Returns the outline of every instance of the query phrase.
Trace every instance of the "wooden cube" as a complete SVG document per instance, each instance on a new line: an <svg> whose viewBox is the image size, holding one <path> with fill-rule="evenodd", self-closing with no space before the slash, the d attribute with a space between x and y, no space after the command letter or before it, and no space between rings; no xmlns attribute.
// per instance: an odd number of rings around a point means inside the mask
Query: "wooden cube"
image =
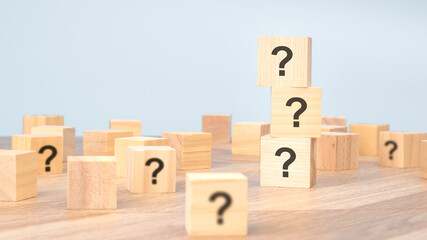
<svg viewBox="0 0 427 240"><path fill-rule="evenodd" d="M14 150L35 151L37 154L37 171L39 175L54 174L58 174L62 173L63 169L63 141L61 136L56 135L28 134L22 135L12 135L12 149Z"/></svg>
<svg viewBox="0 0 427 240"><path fill-rule="evenodd" d="M271 100L271 137L301 137L305 138L320 137L321 129L321 98L322 92L321 88L294 88L272 87Z"/></svg>
<svg viewBox="0 0 427 240"><path fill-rule="evenodd" d="M37 166L36 153L32 151L0 150L0 201L18 201L38 196L37 195Z"/></svg>
<svg viewBox="0 0 427 240"><path fill-rule="evenodd" d="M202 118L202 132L210 132L212 135L212 143L229 143L230 141L231 125L231 115L209 115L205 114Z"/></svg>
<svg viewBox="0 0 427 240"><path fill-rule="evenodd" d="M168 146L132 146L127 149L128 153L127 162L127 170L126 177L127 175L126 188L132 193L170 193L175 192L176 184L176 150Z"/></svg>
<svg viewBox="0 0 427 240"><path fill-rule="evenodd" d="M374 156L378 156L379 133L382 131L388 131L389 129L389 125L362 124L351 124L350 127L350 133L357 133L359 136L359 154L362 155Z"/></svg>
<svg viewBox="0 0 427 240"><path fill-rule="evenodd" d="M115 157L107 156L71 156L68 158L67 177L67 209L117 209L117 173Z"/></svg>
<svg viewBox="0 0 427 240"><path fill-rule="evenodd" d="M163 138L168 138L170 143L171 147L176 149L177 157L176 156L177 164L177 169L183 170L194 169L203 169L211 167L211 160L212 138L212 133L194 132L169 132L167 133L163 133Z"/></svg>
<svg viewBox="0 0 427 240"><path fill-rule="evenodd" d="M75 129L74 127L54 126L40 126L36 127L31 128L31 134L44 134L55 135L59 135L63 137L63 161L66 162L68 156L74 156L75 154Z"/></svg>
<svg viewBox="0 0 427 240"><path fill-rule="evenodd" d="M125 138L115 138L115 145L114 150L117 163L118 177L126 177L127 161L127 147L132 146L169 146L169 141L167 138L145 137L129 137Z"/></svg>
<svg viewBox="0 0 427 240"><path fill-rule="evenodd" d="M83 142L83 151L85 156L114 156L115 139L118 138L132 137L132 131L122 130L93 130L91 131L84 131Z"/></svg>
<svg viewBox="0 0 427 240"><path fill-rule="evenodd" d="M316 164L318 169L322 170L335 171L351 170L358 169L358 135L352 133L330 132L323 132L318 140L317 155L317 159Z"/></svg>
<svg viewBox="0 0 427 240"><path fill-rule="evenodd" d="M420 152L420 177L425 178L427 179L427 140L423 140L421 141Z"/></svg>
<svg viewBox="0 0 427 240"><path fill-rule="evenodd" d="M321 125L321 132L341 132L346 133L347 131L347 127L345 126L329 125Z"/></svg>
<svg viewBox="0 0 427 240"><path fill-rule="evenodd" d="M326 116L322 116L322 125L331 125L342 126L346 126L346 117L342 117Z"/></svg>
<svg viewBox="0 0 427 240"><path fill-rule="evenodd" d="M270 123L246 122L240 123L233 123L232 148L232 154L239 155L256 156L260 156L261 148L261 137L270 133Z"/></svg>
<svg viewBox="0 0 427 240"><path fill-rule="evenodd" d="M274 138L268 135L261 138L260 186L289 187L294 187L309 188L316 184L316 170L317 138Z"/></svg>
<svg viewBox="0 0 427 240"><path fill-rule="evenodd" d="M31 132L32 127L48 125L63 126L64 123L63 116L43 115L28 115L23 117L23 134L30 134Z"/></svg>
<svg viewBox="0 0 427 240"><path fill-rule="evenodd" d="M110 120L110 129L119 130L127 130L132 131L132 136L141 136L142 134L142 122L139 120Z"/></svg>
<svg viewBox="0 0 427 240"><path fill-rule="evenodd" d="M188 235L193 236L242 236L247 235L247 212L248 190L248 179L242 173L188 173L186 177L185 212L185 225Z"/></svg>
<svg viewBox="0 0 427 240"><path fill-rule="evenodd" d="M309 37L258 37L258 86L267 86L271 87L275 86L288 87L311 87L311 81L312 39Z"/></svg>

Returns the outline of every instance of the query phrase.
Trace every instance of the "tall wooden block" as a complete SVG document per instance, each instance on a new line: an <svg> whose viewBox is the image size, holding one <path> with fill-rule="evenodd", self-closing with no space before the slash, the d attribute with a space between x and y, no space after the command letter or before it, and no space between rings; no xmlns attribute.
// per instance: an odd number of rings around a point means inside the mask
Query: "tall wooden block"
<svg viewBox="0 0 427 240"><path fill-rule="evenodd" d="M321 132L341 132L346 133L347 131L347 127L345 126L329 125L321 125Z"/></svg>
<svg viewBox="0 0 427 240"><path fill-rule="evenodd" d="M270 133L270 123L245 122L240 123L233 123L232 147L232 154L239 155L260 156L261 148L261 137Z"/></svg>
<svg viewBox="0 0 427 240"><path fill-rule="evenodd" d="M63 142L62 137L57 135L26 134L24 135L12 135L12 149L15 150L36 151L37 155L37 171L39 175L52 174L58 174L62 173L63 169Z"/></svg>
<svg viewBox="0 0 427 240"><path fill-rule="evenodd" d="M23 117L23 134L30 134L31 132L32 127L48 125L63 126L64 123L63 116L45 115L28 115Z"/></svg>
<svg viewBox="0 0 427 240"><path fill-rule="evenodd" d="M117 181L116 177L117 173L115 157L105 156L71 156L68 158L67 177L67 209L117 209Z"/></svg>
<svg viewBox="0 0 427 240"><path fill-rule="evenodd" d="M316 182L316 168L317 138L274 138L270 136L265 136L261 138L260 182L261 186L291 187L311 188Z"/></svg>
<svg viewBox="0 0 427 240"><path fill-rule="evenodd" d="M167 138L145 137L129 137L125 138L115 138L115 146L114 150L117 163L118 177L126 177L127 161L127 147L132 146L169 146L169 141Z"/></svg>
<svg viewBox="0 0 427 240"><path fill-rule="evenodd" d="M335 132L323 132L318 140L317 155L317 169L324 170L332 171L336 171L351 170L358 169L358 134Z"/></svg>
<svg viewBox="0 0 427 240"><path fill-rule="evenodd" d="M36 153L32 151L1 150L0 151L0 201L18 201L38 196L37 195L37 166Z"/></svg>
<svg viewBox="0 0 427 240"><path fill-rule="evenodd" d="M202 118L202 132L210 132L212 135L212 142L215 143L228 143L230 142L231 124L231 115L211 115L205 114Z"/></svg>
<svg viewBox="0 0 427 240"><path fill-rule="evenodd" d="M243 236L247 234L247 212L248 190L248 180L242 173L187 173L186 178L185 211L185 225L188 235L193 236Z"/></svg>
<svg viewBox="0 0 427 240"><path fill-rule="evenodd" d="M322 116L322 125L329 125L342 126L346 126L346 117L342 117L326 116Z"/></svg>
<svg viewBox="0 0 427 240"><path fill-rule="evenodd" d="M176 184L176 150L168 146L133 146L128 147L127 168L127 175L126 188L132 193L168 193L175 192Z"/></svg>
<svg viewBox="0 0 427 240"><path fill-rule="evenodd" d="M195 132L170 132L166 133L163 133L163 138L169 138L170 146L176 149L177 157L176 156L177 164L177 169L183 170L194 169L203 169L211 167L211 157L212 141L212 137L211 133Z"/></svg>
<svg viewBox="0 0 427 240"><path fill-rule="evenodd" d="M122 130L92 130L90 131L84 131L83 142L83 151L85 156L114 156L115 139L118 138L132 137L132 131Z"/></svg>
<svg viewBox="0 0 427 240"><path fill-rule="evenodd" d="M258 86L263 86L302 87L311 87L311 75L312 39L309 37L258 37Z"/></svg>
<svg viewBox="0 0 427 240"><path fill-rule="evenodd" d="M427 179L427 140L423 140L421 141L420 152L420 177L425 178Z"/></svg>
<svg viewBox="0 0 427 240"><path fill-rule="evenodd" d="M359 136L359 154L362 155L374 156L378 156L379 133L382 131L388 131L389 129L389 125L385 125L363 124L351 124L350 127L350 133L357 133Z"/></svg>
<svg viewBox="0 0 427 240"><path fill-rule="evenodd" d="M58 135L63 137L63 161L66 162L68 156L74 156L75 154L75 129L74 127L54 126L39 126L37 127L33 127L31 130L31 134L41 134Z"/></svg>
<svg viewBox="0 0 427 240"><path fill-rule="evenodd" d="M132 131L132 136L141 136L142 134L142 122L139 120L110 120L110 129L119 130L127 130Z"/></svg>

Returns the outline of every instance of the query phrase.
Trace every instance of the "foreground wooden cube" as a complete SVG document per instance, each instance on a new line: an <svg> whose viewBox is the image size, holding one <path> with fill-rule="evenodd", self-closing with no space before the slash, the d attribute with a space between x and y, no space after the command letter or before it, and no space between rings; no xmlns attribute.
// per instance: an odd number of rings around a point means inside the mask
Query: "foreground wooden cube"
<svg viewBox="0 0 427 240"><path fill-rule="evenodd" d="M63 126L64 123L63 116L47 115L28 115L23 117L23 134L30 134L33 127L40 126L48 125Z"/></svg>
<svg viewBox="0 0 427 240"><path fill-rule="evenodd" d="M37 165L36 154L34 151L0 150L0 201L18 201L38 196L37 195Z"/></svg>
<svg viewBox="0 0 427 240"><path fill-rule="evenodd" d="M330 132L323 132L318 140L317 155L317 159L316 164L318 169L322 170L335 171L351 170L358 169L358 135L350 133Z"/></svg>
<svg viewBox="0 0 427 240"><path fill-rule="evenodd" d="M389 125L362 124L351 124L350 127L350 133L355 133L359 135L359 154L361 155L374 156L378 156L379 133L382 131L388 131L389 129Z"/></svg>
<svg viewBox="0 0 427 240"><path fill-rule="evenodd" d="M193 236L243 236L247 234L247 212L248 190L248 180L242 173L187 173L186 178L185 211L185 225L188 235Z"/></svg>
<svg viewBox="0 0 427 240"><path fill-rule="evenodd" d="M322 125L329 125L342 126L346 126L346 117L341 117L335 116L337 117L331 116L322 116Z"/></svg>
<svg viewBox="0 0 427 240"><path fill-rule="evenodd" d="M92 130L90 131L84 131L83 142L83 152L85 156L114 156L115 139L118 138L132 137L132 131L122 130Z"/></svg>
<svg viewBox="0 0 427 240"><path fill-rule="evenodd" d="M425 178L427 179L427 140L423 140L421 141L420 152L420 177Z"/></svg>
<svg viewBox="0 0 427 240"><path fill-rule="evenodd" d="M347 127L345 126L329 125L321 125L321 132L341 132L346 133L347 131Z"/></svg>
<svg viewBox="0 0 427 240"><path fill-rule="evenodd" d="M229 143L230 141L231 125L231 115L227 114L221 115L213 115L205 114L202 118L202 132L210 132L212 135L212 143Z"/></svg>
<svg viewBox="0 0 427 240"><path fill-rule="evenodd" d="M119 130L125 130L132 131L132 136L141 136L142 134L142 122L139 120L110 120L110 129Z"/></svg>
<svg viewBox="0 0 427 240"><path fill-rule="evenodd" d="M256 156L260 156L261 148L261 137L270 133L270 123L246 122L240 123L233 123L232 148L232 154L239 155Z"/></svg>
<svg viewBox="0 0 427 240"><path fill-rule="evenodd" d="M71 156L68 158L67 179L68 184L67 189L67 209L117 209L117 181L116 177L117 173L115 157L105 156Z"/></svg>
<svg viewBox="0 0 427 240"><path fill-rule="evenodd" d="M33 127L31 130L31 134L41 134L58 135L63 137L63 161L66 162L68 156L74 156L75 154L75 128L73 127L59 126L39 126L37 127Z"/></svg>

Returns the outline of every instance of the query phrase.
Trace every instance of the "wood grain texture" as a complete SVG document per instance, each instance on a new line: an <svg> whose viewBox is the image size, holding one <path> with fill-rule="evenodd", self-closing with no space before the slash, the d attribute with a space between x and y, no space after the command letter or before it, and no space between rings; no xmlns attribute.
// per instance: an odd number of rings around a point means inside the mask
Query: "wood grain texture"
<svg viewBox="0 0 427 240"><path fill-rule="evenodd" d="M427 140L423 140L422 142L421 140L420 151L420 176L423 178L427 179Z"/></svg>
<svg viewBox="0 0 427 240"><path fill-rule="evenodd" d="M363 155L372 156L378 156L379 137L379 133L382 131L389 131L389 125L364 124L352 124L351 123L349 132L351 133L355 133L359 135L359 154Z"/></svg>
<svg viewBox="0 0 427 240"><path fill-rule="evenodd" d="M346 133L347 131L347 127L345 126L330 125L326 125L322 124L321 127L321 132L341 132Z"/></svg>
<svg viewBox="0 0 427 240"><path fill-rule="evenodd" d="M63 126L64 122L64 120L63 116L47 115L25 115L27 116L23 116L23 134L31 134L31 131L32 127L47 125Z"/></svg>
<svg viewBox="0 0 427 240"><path fill-rule="evenodd" d="M358 168L358 134L335 132L324 132L318 140L317 155L317 162L316 160L317 169L332 171L354 170Z"/></svg>
<svg viewBox="0 0 427 240"><path fill-rule="evenodd" d="M110 129L119 130L125 130L132 131L132 136L141 136L142 134L142 122L139 120L110 120Z"/></svg>
<svg viewBox="0 0 427 240"><path fill-rule="evenodd" d="M68 156L74 156L75 154L75 128L73 127L61 126L36 126L38 127L33 127L31 130L31 134L44 134L59 135L63 137L63 161L66 162Z"/></svg>
<svg viewBox="0 0 427 240"><path fill-rule="evenodd" d="M132 137L132 131L124 130L114 130L108 129L110 130L92 130L84 131L83 140L83 150L85 156L114 156L115 150L114 151L115 143L115 139L118 138Z"/></svg>
<svg viewBox="0 0 427 240"><path fill-rule="evenodd" d="M346 126L346 117L336 116L322 116L322 125L329 125L342 126Z"/></svg>
<svg viewBox="0 0 427 240"><path fill-rule="evenodd" d="M234 123L232 133L233 131L232 142L232 154L236 155L257 156L259 157L261 152L261 137L270 133L270 123L246 122L239 123Z"/></svg>
<svg viewBox="0 0 427 240"><path fill-rule="evenodd" d="M229 143L231 138L230 136L231 134L231 115L229 114L204 114L202 117L202 132L210 132L212 135L212 143Z"/></svg>

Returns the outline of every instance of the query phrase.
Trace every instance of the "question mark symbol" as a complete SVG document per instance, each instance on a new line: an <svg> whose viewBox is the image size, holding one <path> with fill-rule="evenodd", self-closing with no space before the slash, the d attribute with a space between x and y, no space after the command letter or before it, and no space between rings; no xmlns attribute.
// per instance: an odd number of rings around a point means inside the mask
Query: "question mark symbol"
<svg viewBox="0 0 427 240"><path fill-rule="evenodd" d="M50 156L47 158L45 163L46 165L45 170L46 172L50 172L50 166L49 166L51 161L55 158L57 154L57 150L54 146L50 145L45 145L47 146L43 146L39 151L40 154L43 154L46 149L48 149L52 152Z"/></svg>
<svg viewBox="0 0 427 240"><path fill-rule="evenodd" d="M296 153L290 148L285 147L278 149L275 154L276 156L280 157L283 152L287 152L290 154L290 158L283 164L283 177L289 177L288 168L290 164L294 162L296 158Z"/></svg>
<svg viewBox="0 0 427 240"><path fill-rule="evenodd" d="M153 171L152 176L152 184L157 184L157 179L156 181L157 174L164 168L164 164L161 159L156 158L152 158L148 160L145 165L148 166L149 166L154 162L158 163L159 166Z"/></svg>
<svg viewBox="0 0 427 240"><path fill-rule="evenodd" d="M293 119L294 119L293 127L299 127L299 117L307 108L307 104L305 100L299 97L293 97L287 101L286 106L287 106L291 107L294 102L298 102L302 105L301 106L299 110L295 112Z"/></svg>
<svg viewBox="0 0 427 240"><path fill-rule="evenodd" d="M275 48L274 48L272 52L272 55L277 55L279 51L284 51L288 54L287 55L281 62L280 61L279 68L282 69L284 70L279 70L279 76L285 76L285 72L284 67L285 69L285 64L290 61L293 56L293 54L290 48L283 46L279 46Z"/></svg>
<svg viewBox="0 0 427 240"><path fill-rule="evenodd" d="M386 146L390 145L391 143L393 146L394 147L390 150L389 155L389 159L392 160L393 160L393 155L392 157L393 152L397 150L397 143L391 140L390 140L386 142L385 145Z"/></svg>
<svg viewBox="0 0 427 240"><path fill-rule="evenodd" d="M218 217L217 221L218 225L224 224L223 223L223 213L224 213L226 209L230 207L232 203L232 200L229 194L225 192L216 192L210 196L210 201L213 202L219 197L223 197L225 199L225 203L218 211Z"/></svg>

